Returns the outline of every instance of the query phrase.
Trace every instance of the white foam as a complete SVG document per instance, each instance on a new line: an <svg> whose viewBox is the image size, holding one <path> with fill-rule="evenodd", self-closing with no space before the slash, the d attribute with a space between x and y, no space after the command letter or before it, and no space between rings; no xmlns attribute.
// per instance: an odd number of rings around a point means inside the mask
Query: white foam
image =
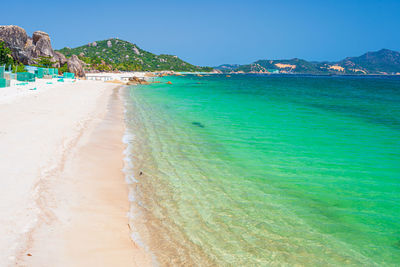
<svg viewBox="0 0 400 267"><path fill-rule="evenodd" d="M124 156L124 165L122 170L125 176L125 180L128 185L140 182L135 178L134 173L133 153L132 155L133 147L133 142L136 137L131 131L127 124L125 132L123 136L122 141L126 146L123 152ZM139 233L136 229L135 225L129 223L131 231L130 236L132 240L146 251L151 256L152 260L154 266L159 266L158 262L155 255L150 251L149 247L145 244L141 238ZM129 188L128 200L130 201L131 205L129 213L127 215L130 220L137 218L141 212L135 208L135 205L141 205L137 201L136 195L133 189ZM126 108L127 102L125 102L124 112L125 122L128 113Z"/></svg>

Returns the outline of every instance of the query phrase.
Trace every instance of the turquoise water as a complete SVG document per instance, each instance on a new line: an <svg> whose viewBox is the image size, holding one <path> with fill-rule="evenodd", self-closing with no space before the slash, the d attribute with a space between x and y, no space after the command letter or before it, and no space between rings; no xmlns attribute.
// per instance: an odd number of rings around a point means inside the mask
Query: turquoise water
<svg viewBox="0 0 400 267"><path fill-rule="evenodd" d="M162 83L130 87L126 103L126 118L129 137L128 155L133 167L127 170L131 184L132 222L133 235L154 255L154 260L163 266L272 266L276 265L337 266L349 265L368 266L399 266L400 260L400 78L320 77L292 77L238 75L230 77L215 75L202 77L193 76L161 78Z"/></svg>

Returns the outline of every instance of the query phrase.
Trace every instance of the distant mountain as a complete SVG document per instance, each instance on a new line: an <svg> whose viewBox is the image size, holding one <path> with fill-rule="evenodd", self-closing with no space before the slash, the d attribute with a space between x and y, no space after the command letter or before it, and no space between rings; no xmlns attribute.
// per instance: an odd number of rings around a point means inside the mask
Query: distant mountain
<svg viewBox="0 0 400 267"><path fill-rule="evenodd" d="M68 47L58 50L68 58L73 55L76 55L87 64L87 69L103 71L113 70L130 71L140 70L147 71L159 71L163 70L184 71L211 71L214 69L207 67L201 67L193 65L178 58L177 56L164 54L158 55L151 53L140 48L136 45L126 41L115 38L94 42L75 48L68 48Z"/></svg>
<svg viewBox="0 0 400 267"><path fill-rule="evenodd" d="M237 71L236 70L242 65L236 64L225 64L221 65L213 68L219 70L223 72Z"/></svg>
<svg viewBox="0 0 400 267"><path fill-rule="evenodd" d="M341 66L347 69L360 69L365 71L368 73L386 74L396 73L400 73L400 53L398 52L387 49L383 49L376 52L369 52L359 57L349 57L337 63Z"/></svg>
<svg viewBox="0 0 400 267"><path fill-rule="evenodd" d="M243 65L222 65L214 68L226 73L230 73L234 72L243 73L282 73L305 74L400 74L400 53L398 52L386 49L383 49L376 52L370 52L358 57L349 57L337 62L310 62L302 59L276 60L259 60L251 64Z"/></svg>

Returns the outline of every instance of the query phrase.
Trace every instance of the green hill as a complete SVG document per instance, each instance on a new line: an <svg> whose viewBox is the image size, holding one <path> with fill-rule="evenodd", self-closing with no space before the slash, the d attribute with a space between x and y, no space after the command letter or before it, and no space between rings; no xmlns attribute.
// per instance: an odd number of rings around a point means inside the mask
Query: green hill
<svg viewBox="0 0 400 267"><path fill-rule="evenodd" d="M400 73L400 53L398 52L387 49L383 49L378 51L365 53L364 55L357 57L349 57L337 63L341 66L347 69L360 69L365 71L368 73L373 73L382 74L389 73L387 74L396 73Z"/></svg>
<svg viewBox="0 0 400 267"><path fill-rule="evenodd" d="M115 70L126 71L160 71L164 70L183 71L204 71L202 72L212 71L212 68L195 66L180 59L176 56L163 54L159 55L156 55L140 48L136 45L129 42L114 38L109 40L98 41L82 46L74 48L64 48L58 51L64 54L67 58L73 55L77 55L81 60L87 63L87 69L93 69L103 71Z"/></svg>

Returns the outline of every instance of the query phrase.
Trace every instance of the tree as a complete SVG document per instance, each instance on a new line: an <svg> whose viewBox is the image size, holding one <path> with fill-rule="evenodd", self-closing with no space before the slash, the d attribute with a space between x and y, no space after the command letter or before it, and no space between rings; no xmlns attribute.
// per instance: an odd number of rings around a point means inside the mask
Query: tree
<svg viewBox="0 0 400 267"><path fill-rule="evenodd" d="M27 70L26 70L24 65L20 63L18 63L14 65L13 64L12 69L13 73L22 72L27 72Z"/></svg>
<svg viewBox="0 0 400 267"><path fill-rule="evenodd" d="M54 62L52 61L50 56L46 57L47 56L40 56L40 57L39 61L37 65L41 67L50 68L53 66Z"/></svg>
<svg viewBox="0 0 400 267"><path fill-rule="evenodd" d="M4 65L5 64L7 68L10 65L14 65L14 61L13 59L11 50L7 47L6 48L6 44L2 41L0 41L0 65Z"/></svg>
<svg viewBox="0 0 400 267"><path fill-rule="evenodd" d="M64 65L59 68L59 73L62 74L65 72L68 72L68 66L66 62Z"/></svg>

